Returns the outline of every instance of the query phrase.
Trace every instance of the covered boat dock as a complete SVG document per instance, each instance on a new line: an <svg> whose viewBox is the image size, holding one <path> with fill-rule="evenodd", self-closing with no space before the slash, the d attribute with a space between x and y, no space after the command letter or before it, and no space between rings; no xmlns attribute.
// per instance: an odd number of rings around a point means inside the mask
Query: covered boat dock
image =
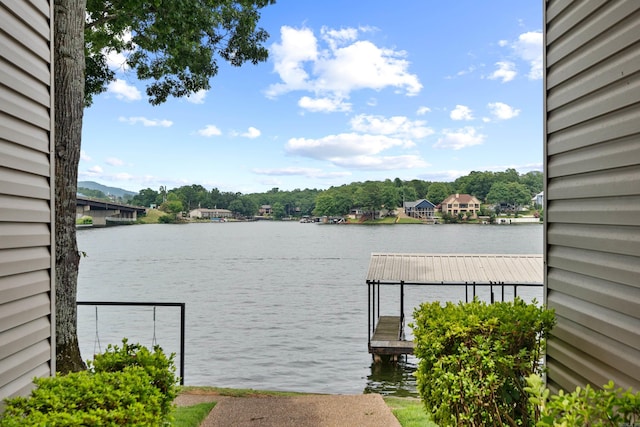
<svg viewBox="0 0 640 427"><path fill-rule="evenodd" d="M404 330L405 324L404 301L405 286L465 286L465 301L475 298L477 287L488 287L491 303L496 300L494 291L499 291L499 301L505 300L505 287L511 287L513 297L518 296L518 287L543 287L543 256L538 254L529 255L491 254L452 254L372 253L366 280L368 287L368 347L374 361L397 360L400 355L413 354L414 341L406 340ZM391 285L399 287L399 315L380 315L380 285Z"/></svg>

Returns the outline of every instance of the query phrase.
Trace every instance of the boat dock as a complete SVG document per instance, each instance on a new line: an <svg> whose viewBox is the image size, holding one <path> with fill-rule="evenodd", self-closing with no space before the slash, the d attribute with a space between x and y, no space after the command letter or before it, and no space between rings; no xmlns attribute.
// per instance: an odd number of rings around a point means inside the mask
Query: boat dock
<svg viewBox="0 0 640 427"><path fill-rule="evenodd" d="M405 321L404 294L405 286L464 286L467 303L471 292L471 298L476 298L476 287L488 287L491 304L496 300L494 290L500 290L499 300L505 301L505 287L513 288L511 295L516 298L518 287L543 287L543 255L475 254L426 254L372 253L366 282L368 286L368 349L375 362L388 361L397 361L400 356L414 354L415 342L405 339ZM399 303L399 315L380 314L381 286L396 285L400 292Z"/></svg>

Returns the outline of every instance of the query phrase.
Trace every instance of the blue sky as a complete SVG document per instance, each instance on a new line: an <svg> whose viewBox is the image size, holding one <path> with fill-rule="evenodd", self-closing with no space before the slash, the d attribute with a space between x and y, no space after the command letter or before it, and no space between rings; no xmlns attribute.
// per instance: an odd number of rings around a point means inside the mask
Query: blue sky
<svg viewBox="0 0 640 427"><path fill-rule="evenodd" d="M522 173L542 169L542 15L540 2L507 0L399 1L280 0L262 11L261 26L269 32L270 59L265 63L234 68L223 63L208 92L198 93L187 99L172 99L160 106L150 106L145 97L144 86L130 71L119 69L118 80L85 111L79 178L134 191L195 184L241 193L263 192L275 187L285 190L329 187L357 181L389 179L451 181L474 170L501 171L512 167ZM113 56L114 65L123 61Z"/></svg>

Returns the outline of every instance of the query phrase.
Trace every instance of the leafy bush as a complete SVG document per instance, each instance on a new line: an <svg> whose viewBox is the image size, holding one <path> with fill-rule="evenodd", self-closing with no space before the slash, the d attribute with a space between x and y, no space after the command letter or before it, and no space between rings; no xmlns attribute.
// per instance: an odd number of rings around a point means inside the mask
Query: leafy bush
<svg viewBox="0 0 640 427"><path fill-rule="evenodd" d="M85 225L89 225L93 224L93 218L89 216L82 216L82 217L77 219L76 222L76 224Z"/></svg>
<svg viewBox="0 0 640 427"><path fill-rule="evenodd" d="M101 425L161 425L163 420L160 390L152 385L148 374L141 367L127 367L123 371L115 373L110 372L94 373L84 371L57 377L37 378L33 380L37 387L32 391L29 398L19 397L7 400L6 412L0 416L0 426L5 427L32 426L78 426Z"/></svg>
<svg viewBox="0 0 640 427"><path fill-rule="evenodd" d="M89 368L96 372L116 372L124 370L126 367L135 366L142 368L149 376L153 385L161 392L162 396L161 406L163 415L169 414L172 408L172 403L176 396L178 389L174 363L175 353L167 357L159 346L154 346L153 352L139 344L129 344L126 338L122 341L122 347L112 345L108 345L104 353L96 355L93 361L88 362Z"/></svg>
<svg viewBox="0 0 640 427"><path fill-rule="evenodd" d="M534 304L527 304L521 300L488 304L476 300L470 303L448 304L441 306L439 302L423 304L415 310L414 319L415 354L420 360L416 374L418 389L426 409L431 413L433 421L442 426L477 426L526 425L530 423L531 407L524 389L526 376L541 371L541 359L545 349L545 339L555 323L554 313Z"/></svg>
<svg viewBox="0 0 640 427"><path fill-rule="evenodd" d="M584 388L578 387L571 393L565 393L562 389L555 395L551 395L540 376L533 374L526 378L528 386L524 389L529 393L529 401L534 405L538 427L575 426L635 426L640 424L640 392L633 394L631 389L625 391L621 388L616 389L612 380L600 390L594 390L589 384Z"/></svg>
<svg viewBox="0 0 640 427"><path fill-rule="evenodd" d="M160 425L167 424L171 417L172 403L177 394L177 379L175 375L174 354L166 358L160 347L155 346L153 352L138 344L130 344L124 338L122 347L109 345L103 354L96 355L93 362L88 362L90 370L56 377L33 379L36 386L29 398L20 397L7 400L6 412L0 416L0 427L10 427L30 425L37 426L135 425Z"/></svg>

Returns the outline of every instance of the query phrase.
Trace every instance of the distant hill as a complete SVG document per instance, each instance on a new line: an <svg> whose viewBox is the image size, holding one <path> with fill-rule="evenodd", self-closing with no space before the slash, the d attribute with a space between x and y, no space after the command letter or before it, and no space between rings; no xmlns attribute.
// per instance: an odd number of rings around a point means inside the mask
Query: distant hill
<svg viewBox="0 0 640 427"><path fill-rule="evenodd" d="M78 188L85 188L102 191L106 195L112 195L116 197L123 198L126 196L132 197L138 194L138 193L126 190L119 188L106 186L92 181L78 181Z"/></svg>

